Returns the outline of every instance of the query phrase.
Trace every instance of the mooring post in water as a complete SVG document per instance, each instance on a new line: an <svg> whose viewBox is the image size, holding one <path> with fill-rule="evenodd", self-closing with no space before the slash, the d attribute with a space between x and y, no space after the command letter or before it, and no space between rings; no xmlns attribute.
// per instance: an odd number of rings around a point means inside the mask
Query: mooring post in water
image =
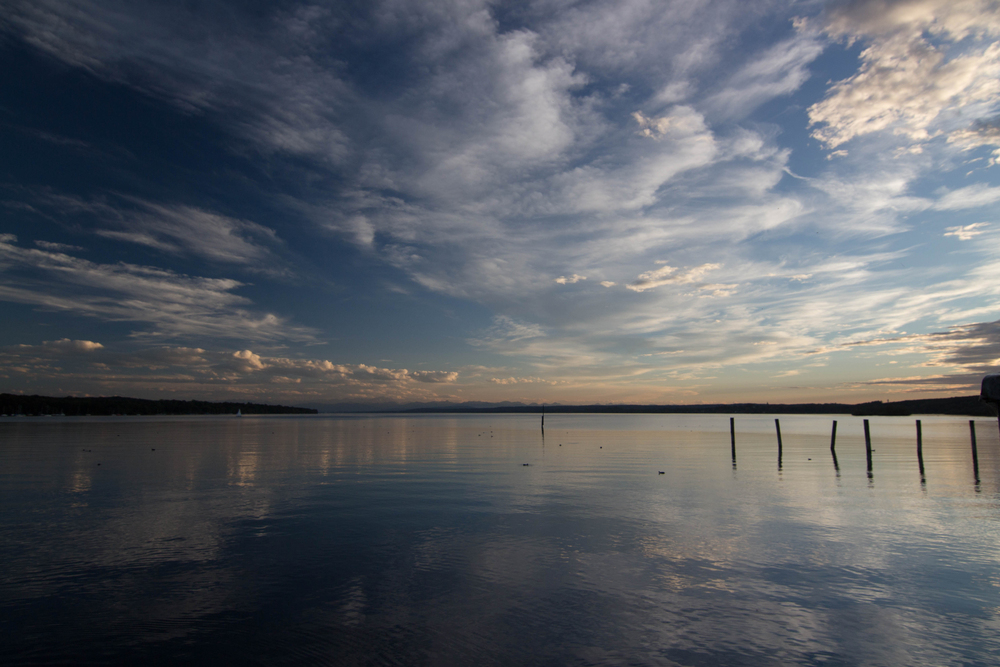
<svg viewBox="0 0 1000 667"><path fill-rule="evenodd" d="M736 459L735 429L734 423L734 419L732 416L730 419L731 449L731 454L733 462L735 463Z"/></svg>
<svg viewBox="0 0 1000 667"><path fill-rule="evenodd" d="M831 453L836 471L839 478L839 465L836 454L835 448L837 425L837 421L833 419L832 426L830 448Z"/></svg>
<svg viewBox="0 0 1000 667"><path fill-rule="evenodd" d="M872 472L872 454L869 421L870 420L866 419L863 421L866 447L867 468L868 472Z"/></svg>
<svg viewBox="0 0 1000 667"><path fill-rule="evenodd" d="M978 455L974 420L969 420L970 434L971 438L972 456L975 480L978 485L980 480L979 478Z"/></svg>
<svg viewBox="0 0 1000 667"><path fill-rule="evenodd" d="M782 454L782 441L780 429L780 424L779 419L775 418L775 422L777 438L778 446L778 459L779 467L781 466Z"/></svg>
<svg viewBox="0 0 1000 667"><path fill-rule="evenodd" d="M921 420L917 419L916 424L917 450L918 464L922 483L925 479L925 471L922 450L922 429Z"/></svg>

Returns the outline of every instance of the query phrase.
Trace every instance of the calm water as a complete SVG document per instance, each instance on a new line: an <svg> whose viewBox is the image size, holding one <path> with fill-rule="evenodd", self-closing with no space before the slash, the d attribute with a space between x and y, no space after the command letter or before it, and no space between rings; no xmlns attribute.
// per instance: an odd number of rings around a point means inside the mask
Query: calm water
<svg viewBox="0 0 1000 667"><path fill-rule="evenodd" d="M923 418L925 481L918 472L913 418L872 418L873 472L868 476L861 419L838 416L837 470L830 455L828 417L782 416L783 460L779 471L773 417L737 416L737 466L731 462L727 415L548 415L544 442L535 416L437 416L180 418L6 418L0 426L0 663L15 664L353 664L996 665L1000 654L1000 462L996 421L977 419L979 481L974 476L967 419Z"/></svg>

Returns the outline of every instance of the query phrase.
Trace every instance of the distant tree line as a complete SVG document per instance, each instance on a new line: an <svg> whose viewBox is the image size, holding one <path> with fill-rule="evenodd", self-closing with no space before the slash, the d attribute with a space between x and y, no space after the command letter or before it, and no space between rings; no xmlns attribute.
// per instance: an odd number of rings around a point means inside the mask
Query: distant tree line
<svg viewBox="0 0 1000 667"><path fill-rule="evenodd" d="M997 416L996 410L989 404L983 402L976 396L921 399L890 402L877 401L855 404L831 403L782 404L754 403L725 404L672 405L545 405L545 411L550 414L569 413L706 414L848 414L859 416L904 416L914 414L926 414L981 416ZM536 405L504 406L484 408L439 407L414 409L406 412L533 413L541 413L543 407Z"/></svg>
<svg viewBox="0 0 1000 667"><path fill-rule="evenodd" d="M108 397L50 397L34 395L30 396L0 393L0 414L11 415L44 415L63 414L70 416L93 415L97 416L120 415L194 415L235 414L238 410L244 414L316 414L318 410L305 408L251 403L217 402L190 400L149 400L116 396Z"/></svg>

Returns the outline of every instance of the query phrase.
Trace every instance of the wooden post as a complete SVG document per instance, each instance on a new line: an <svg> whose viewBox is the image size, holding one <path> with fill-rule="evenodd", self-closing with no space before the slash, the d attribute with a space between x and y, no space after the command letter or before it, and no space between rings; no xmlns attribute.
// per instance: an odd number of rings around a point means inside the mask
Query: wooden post
<svg viewBox="0 0 1000 667"><path fill-rule="evenodd" d="M870 432L869 423L869 419L863 420L866 446L867 469L870 473L872 470L872 456Z"/></svg>
<svg viewBox="0 0 1000 667"><path fill-rule="evenodd" d="M735 430L734 422L734 418L732 416L730 419L731 447L731 452L732 460L735 464L736 458Z"/></svg>
<svg viewBox="0 0 1000 667"><path fill-rule="evenodd" d="M917 449L917 453L920 476L922 483L925 479L925 471L922 450L922 429L921 420L916 420Z"/></svg>
<svg viewBox="0 0 1000 667"><path fill-rule="evenodd" d="M544 433L544 428L545 412L544 403L542 406L541 427L542 432Z"/></svg>
<svg viewBox="0 0 1000 667"><path fill-rule="evenodd" d="M835 450L835 446L837 427L837 421L833 420L832 424L831 439L830 448L835 468L839 477L839 466Z"/></svg>
<svg viewBox="0 0 1000 667"><path fill-rule="evenodd" d="M974 420L969 420L970 433L971 439L972 455L975 480L978 485L980 480L979 476L978 457L976 437Z"/></svg>
<svg viewBox="0 0 1000 667"><path fill-rule="evenodd" d="M781 467L782 455L782 440L781 436L779 419L775 417L775 422L776 430L778 445L778 460L779 468Z"/></svg>

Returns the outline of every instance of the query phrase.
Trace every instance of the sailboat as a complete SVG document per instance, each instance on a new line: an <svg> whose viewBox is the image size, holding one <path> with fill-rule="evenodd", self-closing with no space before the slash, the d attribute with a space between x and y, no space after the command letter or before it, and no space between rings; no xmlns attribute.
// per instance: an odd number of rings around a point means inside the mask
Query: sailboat
<svg viewBox="0 0 1000 667"><path fill-rule="evenodd" d="M242 417L241 409L238 409L237 413L236 414L237 417Z"/></svg>

